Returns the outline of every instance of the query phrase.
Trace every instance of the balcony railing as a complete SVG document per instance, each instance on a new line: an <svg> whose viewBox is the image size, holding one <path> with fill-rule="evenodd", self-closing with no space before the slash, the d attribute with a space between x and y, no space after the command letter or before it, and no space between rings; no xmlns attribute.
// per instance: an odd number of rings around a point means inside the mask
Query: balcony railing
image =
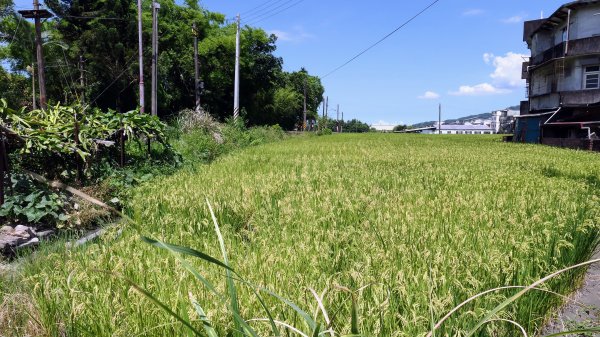
<svg viewBox="0 0 600 337"><path fill-rule="evenodd" d="M563 42L539 54L532 57L530 61L530 66L536 66L554 59L567 56L566 51L567 51L569 56L576 56L600 53L600 36L596 36L592 37L568 41L568 51L566 50L566 42Z"/></svg>

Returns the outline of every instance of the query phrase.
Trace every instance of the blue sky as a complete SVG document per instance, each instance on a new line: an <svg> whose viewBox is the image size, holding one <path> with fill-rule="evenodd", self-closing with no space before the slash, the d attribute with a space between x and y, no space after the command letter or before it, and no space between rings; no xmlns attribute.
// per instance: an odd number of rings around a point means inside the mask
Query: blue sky
<svg viewBox="0 0 600 337"><path fill-rule="evenodd" d="M444 119L485 112L518 104L525 96L525 83L519 79L523 54L529 54L522 37L523 20L539 19L543 10L546 16L555 11L564 2L553 0L505 0L501 1L461 0L441 0L438 4L387 40L352 63L323 80L331 105L340 104L346 118L357 118L370 123L412 123L437 119L438 104L443 103ZM285 70L295 70L305 66L312 74L323 76L390 32L431 3L431 0L400 1L304 0L289 10L255 24L279 36L277 55L284 57ZM210 10L221 12L232 18L268 1L262 0L229 1L224 0L201 0L202 4ZM250 12L248 22L257 21Z"/></svg>
<svg viewBox="0 0 600 337"><path fill-rule="evenodd" d="M525 96L524 81L520 80L522 57L529 54L522 37L523 20L539 19L542 11L548 16L564 2L555 0L505 0L501 1L461 0L441 0L436 5L381 44L347 66L323 80L330 103L330 114L339 103L346 119L357 118L372 124L408 124L437 119L438 104L442 102L444 119L491 111L518 104ZM200 0L201 4L209 10L224 13L230 18L241 12L243 21L279 36L277 55L283 57L285 69L291 71L305 67L314 75L323 76L390 32L431 3L433 0L393 1L321 0ZM16 0L15 5L23 7L30 7L31 0ZM292 8L271 17L267 17L295 3ZM248 13L251 9L264 4L258 10ZM271 11L262 17L258 15Z"/></svg>

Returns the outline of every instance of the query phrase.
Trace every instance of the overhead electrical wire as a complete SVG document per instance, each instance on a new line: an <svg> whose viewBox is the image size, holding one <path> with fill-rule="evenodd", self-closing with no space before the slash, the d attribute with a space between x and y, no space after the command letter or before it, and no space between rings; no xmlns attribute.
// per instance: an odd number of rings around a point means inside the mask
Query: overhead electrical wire
<svg viewBox="0 0 600 337"><path fill-rule="evenodd" d="M275 4L280 2L284 0L269 0L251 9L241 13L241 15L251 15L252 13L259 12L274 5Z"/></svg>
<svg viewBox="0 0 600 337"><path fill-rule="evenodd" d="M373 44L356 55L350 59L340 66L334 69L322 77L320 78L323 79L331 75L349 64L390 37L420 16L439 2L442 0L435 0L422 10L406 21L401 25L391 32Z"/></svg>
<svg viewBox="0 0 600 337"><path fill-rule="evenodd" d="M299 0L284 8L270 15L267 14L274 12L272 11L268 12L260 16L249 20L253 22L247 23L250 25L256 24L263 21L275 16L291 8L296 6L301 3L305 1L306 0ZM287 2L283 4L286 4L292 2L293 0ZM276 9L280 8L284 5L277 7Z"/></svg>
<svg viewBox="0 0 600 337"><path fill-rule="evenodd" d="M256 12L252 14L248 14L244 15L244 18L248 21L254 20L254 19L264 15L280 8L290 2L295 0L277 0L268 6L267 6L259 11Z"/></svg>

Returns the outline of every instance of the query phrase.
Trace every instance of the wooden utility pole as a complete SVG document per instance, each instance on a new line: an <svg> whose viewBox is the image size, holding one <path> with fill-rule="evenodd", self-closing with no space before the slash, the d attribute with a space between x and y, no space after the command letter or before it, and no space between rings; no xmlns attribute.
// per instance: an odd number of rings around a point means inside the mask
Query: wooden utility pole
<svg viewBox="0 0 600 337"><path fill-rule="evenodd" d="M145 106L144 83L143 58L143 41L142 18L142 0L137 0L138 10L138 42L139 64L139 100L140 112L142 115L145 111Z"/></svg>
<svg viewBox="0 0 600 337"><path fill-rule="evenodd" d="M198 50L198 32L197 28L196 23L193 24L194 44L194 55L195 77L195 112L199 112L201 107L200 88L199 77L199 73Z"/></svg>
<svg viewBox="0 0 600 337"><path fill-rule="evenodd" d="M440 102L439 106L438 123L438 134L440 134L442 133L441 129L442 125L442 106Z"/></svg>
<svg viewBox="0 0 600 337"><path fill-rule="evenodd" d="M306 131L307 115L307 79L305 76L304 81L304 98L303 117L303 131Z"/></svg>
<svg viewBox="0 0 600 337"><path fill-rule="evenodd" d="M241 26L240 28L241 23L240 14L237 15L236 44L235 69L234 88L234 111L233 115L235 120L237 120L240 111L239 100L239 94L240 76L239 72L240 64L240 34Z"/></svg>
<svg viewBox="0 0 600 337"><path fill-rule="evenodd" d="M158 64L157 66L158 58L158 11L160 8L160 4L153 0L152 3L153 16L152 17L153 21L152 22L152 73L151 96L151 114L156 117L158 113L157 108L157 99L158 77Z"/></svg>
<svg viewBox="0 0 600 337"><path fill-rule="evenodd" d="M47 100L45 80L45 67L43 51L41 31L41 18L49 18L53 16L50 12L44 9L40 10L38 0L34 0L33 4L34 8L33 10L25 10L17 11L25 18L33 18L35 26L35 35L36 53L38 68L38 78L40 95L40 105L41 109L46 109L47 105Z"/></svg>

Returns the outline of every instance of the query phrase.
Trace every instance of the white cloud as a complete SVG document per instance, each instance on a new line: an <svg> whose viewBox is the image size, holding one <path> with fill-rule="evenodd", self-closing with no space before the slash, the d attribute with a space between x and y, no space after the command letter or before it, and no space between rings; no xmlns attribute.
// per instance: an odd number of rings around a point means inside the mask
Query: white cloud
<svg viewBox="0 0 600 337"><path fill-rule="evenodd" d="M522 64L527 55L509 52L502 56L497 56L491 53L485 53L482 58L486 64L491 65L495 68L494 72L490 75L492 83L485 82L477 85L466 85L460 86L458 91L451 92L450 95L463 96L468 96L487 95L511 93L513 90L524 86L524 80L521 80Z"/></svg>
<svg viewBox="0 0 600 337"><path fill-rule="evenodd" d="M286 42L301 42L305 40L313 38L314 36L304 31L303 27L299 26L295 26L291 31L284 31L275 29L267 31L268 34L272 34L276 36L279 41Z"/></svg>
<svg viewBox="0 0 600 337"><path fill-rule="evenodd" d="M523 86L524 80L521 79L522 75L522 65L527 56L523 54L509 52L504 56L496 56L492 54L484 54L484 60L486 63L491 64L495 67L495 71L490 75L495 84L508 88L515 88Z"/></svg>
<svg viewBox="0 0 600 337"><path fill-rule="evenodd" d="M432 91L427 91L422 95L417 98L421 99L425 99L430 100L439 99L440 97L440 95L439 94Z"/></svg>
<svg viewBox="0 0 600 337"><path fill-rule="evenodd" d="M523 15L516 15L502 20L503 23L510 24L514 24L521 23L525 20L525 16Z"/></svg>
<svg viewBox="0 0 600 337"><path fill-rule="evenodd" d="M461 14L464 16L477 16L481 15L485 13L485 11L481 9L470 9L465 11Z"/></svg>
<svg viewBox="0 0 600 337"><path fill-rule="evenodd" d="M477 84L479 85L470 86L466 85L460 86L458 91L451 92L450 94L456 96L475 96L486 95L501 94L510 92L510 90L496 87L494 85L487 83Z"/></svg>

